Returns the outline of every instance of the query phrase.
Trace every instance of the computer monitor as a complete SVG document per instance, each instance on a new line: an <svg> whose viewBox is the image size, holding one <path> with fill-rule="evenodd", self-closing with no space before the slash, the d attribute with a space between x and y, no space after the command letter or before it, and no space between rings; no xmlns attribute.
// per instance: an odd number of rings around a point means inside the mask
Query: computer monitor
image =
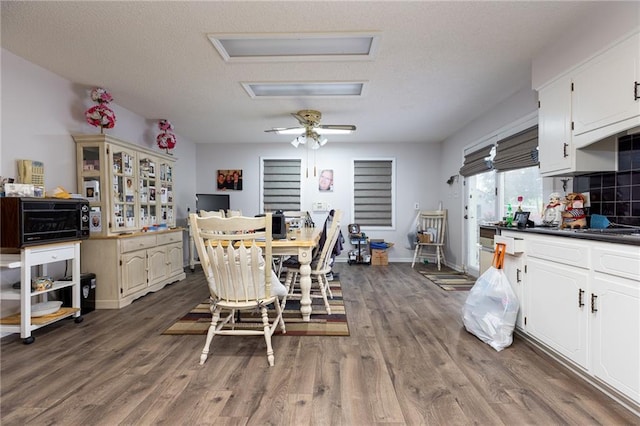
<svg viewBox="0 0 640 426"><path fill-rule="evenodd" d="M196 194L196 213L199 213L201 210L206 211L215 211L224 210L225 212L230 209L230 199L228 194Z"/></svg>

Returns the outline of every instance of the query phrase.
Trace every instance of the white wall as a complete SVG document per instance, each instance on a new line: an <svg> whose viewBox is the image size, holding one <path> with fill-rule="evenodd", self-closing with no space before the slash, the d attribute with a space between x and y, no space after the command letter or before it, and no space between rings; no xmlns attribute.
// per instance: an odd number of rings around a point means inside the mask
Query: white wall
<svg viewBox="0 0 640 426"><path fill-rule="evenodd" d="M458 173L463 161L464 149L485 140L494 135L501 129L521 120L537 111L537 92L525 87L478 119L472 122L443 142L441 161L444 173L440 176L441 181L451 175ZM462 177L450 187L446 185L440 196L444 201L444 205L448 210L448 224L449 230L445 255L447 262L457 269L462 269L464 262L464 253L466 246L464 228L464 180Z"/></svg>
<svg viewBox="0 0 640 426"><path fill-rule="evenodd" d="M30 159L43 161L45 166L45 187L49 192L59 185L71 192L77 192L76 173L76 147L70 135L77 133L98 133L99 129L91 126L84 121L84 112L93 104L89 96L90 87L72 83L3 49L1 51L1 88L0 177L17 177L16 159ZM193 167L195 155L195 144L181 137L178 128L176 133L178 141L174 154L177 158L175 196L178 208L176 217L180 223L186 223L186 206L195 185L195 171ZM117 119L115 128L106 131L113 136L152 149L158 149L154 139L159 132L156 119L146 119L121 107L116 103L111 103ZM1 270L0 275L0 285L7 286L19 280L19 270ZM18 311L17 303L4 301L0 306L0 316ZM63 265L57 265L48 272L56 277L63 275Z"/></svg>
<svg viewBox="0 0 640 426"><path fill-rule="evenodd" d="M196 157L197 183L194 193L215 193L216 170L221 169L243 169L243 191L229 191L231 208L242 210L244 214L253 215L260 212L259 192L261 158L300 158L303 163L303 176L307 165L307 153L309 157L309 178L303 178L302 209L311 211L312 202L321 201L330 204L331 208L344 210L342 232L347 235L346 227L352 220L352 159L375 158L394 158L396 162L396 226L394 230L363 230L372 238L381 238L396 245L389 251L390 261L409 261L413 253L408 250L407 234L415 215L414 204L418 202L421 209L435 209L440 201L439 195L446 184L442 178L440 165L441 147L422 144L371 144L330 142L315 153L315 161L317 173L326 168L334 170L334 192L320 193L318 189L318 176L314 177L314 152L300 147L295 149L287 141L280 144L198 144ZM324 224L327 212L312 213L316 224ZM190 208L196 207L194 199ZM346 258L346 250L340 258Z"/></svg>

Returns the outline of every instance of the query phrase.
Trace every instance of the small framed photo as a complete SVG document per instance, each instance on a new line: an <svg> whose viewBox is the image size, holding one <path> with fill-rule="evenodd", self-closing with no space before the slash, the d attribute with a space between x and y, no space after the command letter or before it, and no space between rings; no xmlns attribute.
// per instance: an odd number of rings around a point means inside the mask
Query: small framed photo
<svg viewBox="0 0 640 426"><path fill-rule="evenodd" d="M524 212L516 212L514 213L513 222L519 227L526 227L527 222L529 218L530 212L526 212L522 211Z"/></svg>
<svg viewBox="0 0 640 426"><path fill-rule="evenodd" d="M100 201L99 181L96 180L84 181L85 198L89 201L93 201L96 202Z"/></svg>

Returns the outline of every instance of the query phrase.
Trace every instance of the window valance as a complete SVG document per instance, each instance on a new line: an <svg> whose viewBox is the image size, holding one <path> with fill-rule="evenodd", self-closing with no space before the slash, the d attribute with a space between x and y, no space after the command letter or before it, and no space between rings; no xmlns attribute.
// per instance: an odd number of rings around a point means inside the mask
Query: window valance
<svg viewBox="0 0 640 426"><path fill-rule="evenodd" d="M493 161L493 166L497 172L501 172L529 167L538 166L538 127L535 126L501 140L497 142L496 153L495 157Z"/></svg>
<svg viewBox="0 0 640 426"><path fill-rule="evenodd" d="M464 156L464 162L459 172L462 176L466 177L482 173L490 170L493 168L491 160L489 158L493 145L487 145Z"/></svg>

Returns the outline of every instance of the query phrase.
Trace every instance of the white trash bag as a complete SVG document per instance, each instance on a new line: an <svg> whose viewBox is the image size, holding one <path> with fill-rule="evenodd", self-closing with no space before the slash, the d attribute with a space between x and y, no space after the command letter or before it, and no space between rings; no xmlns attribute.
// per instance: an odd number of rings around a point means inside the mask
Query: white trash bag
<svg viewBox="0 0 640 426"><path fill-rule="evenodd" d="M513 340L512 336L519 308L519 302L509 283L508 279L502 268L504 257L504 244L498 243L494 254L493 265L477 279L468 296L462 311L464 325L467 331L475 335L481 340L499 351L511 345Z"/></svg>

